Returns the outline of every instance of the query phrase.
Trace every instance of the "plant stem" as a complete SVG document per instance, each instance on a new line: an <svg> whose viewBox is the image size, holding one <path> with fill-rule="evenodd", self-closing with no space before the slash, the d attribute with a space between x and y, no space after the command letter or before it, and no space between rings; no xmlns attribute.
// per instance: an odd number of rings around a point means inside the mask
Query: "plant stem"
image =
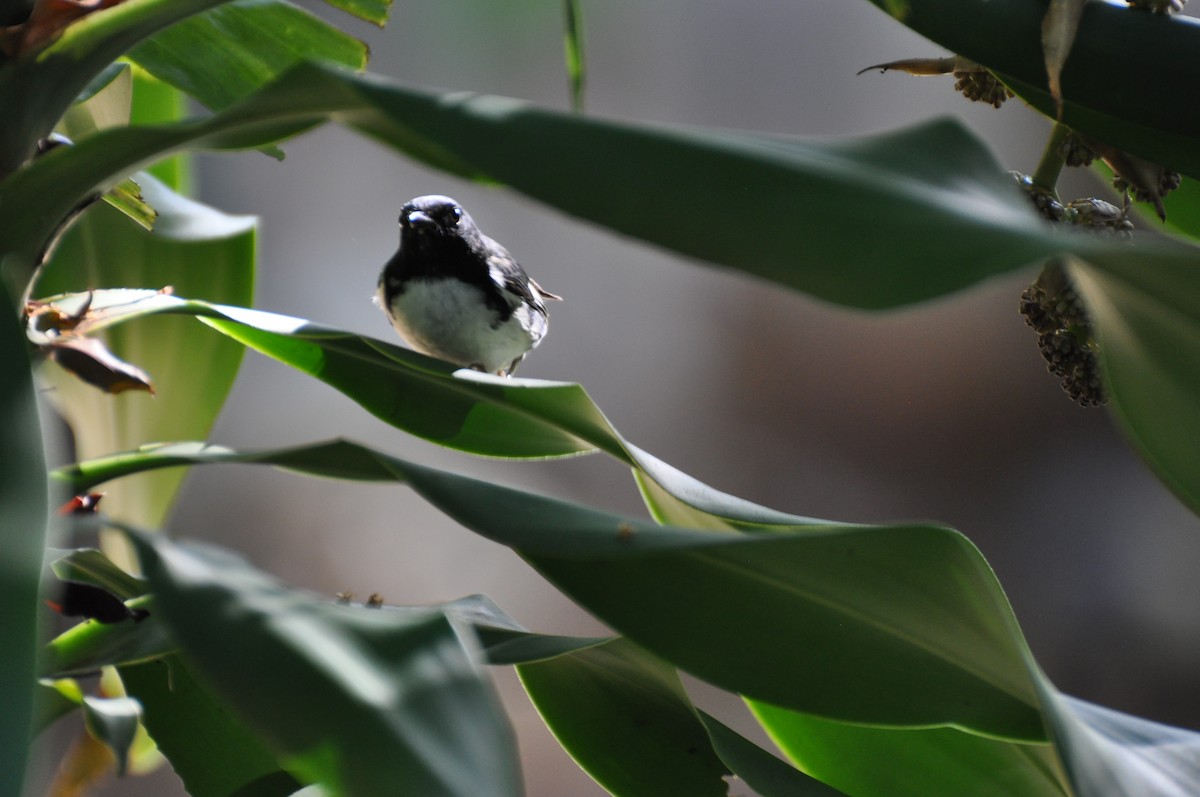
<svg viewBox="0 0 1200 797"><path fill-rule="evenodd" d="M1071 134L1071 129L1062 123L1056 122L1032 178L1033 183L1045 189L1055 193L1057 180L1064 164L1064 159L1061 152L1062 146L1066 139Z"/></svg>

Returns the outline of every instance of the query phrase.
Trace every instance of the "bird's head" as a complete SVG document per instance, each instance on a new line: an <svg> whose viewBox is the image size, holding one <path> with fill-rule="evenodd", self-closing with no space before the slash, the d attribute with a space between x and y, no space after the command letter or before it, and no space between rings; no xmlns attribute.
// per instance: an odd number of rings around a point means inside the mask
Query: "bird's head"
<svg viewBox="0 0 1200 797"><path fill-rule="evenodd" d="M469 246L474 244L479 235L478 230L470 216L460 204L450 197L439 195L428 195L414 198L403 205L399 218L402 245L411 244L419 248L441 247L456 239L464 240Z"/></svg>

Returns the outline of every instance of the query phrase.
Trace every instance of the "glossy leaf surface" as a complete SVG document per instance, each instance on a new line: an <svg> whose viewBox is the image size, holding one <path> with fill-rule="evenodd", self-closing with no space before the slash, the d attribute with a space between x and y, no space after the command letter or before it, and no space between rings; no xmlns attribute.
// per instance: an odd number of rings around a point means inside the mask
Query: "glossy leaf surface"
<svg viewBox="0 0 1200 797"><path fill-rule="evenodd" d="M204 462L261 462L318 475L404 482L467 527L514 548L583 606L658 656L730 690L753 695L761 688L790 690L754 707L777 741L803 765L858 794L886 794L886 782L861 771L863 748L903 769L943 766L935 794L955 795L973 777L1004 792L1015 784L1035 794L1067 793L1063 772L1078 794L1101 795L1105 792L1080 790L1090 779L1098 784L1111 769L1149 794L1183 795L1200 780L1189 766L1200 746L1198 734L1079 704L1058 694L1032 662L997 583L976 549L953 531L931 527L804 526L767 534L713 533L661 527L407 463L345 442L248 455L195 446L140 452L60 473L83 487L140 468ZM836 633L817 634L822 616L837 617ZM818 709L825 719L796 714ZM931 709L957 716L931 717Z"/></svg>
<svg viewBox="0 0 1200 797"><path fill-rule="evenodd" d="M399 784L415 793L509 797L520 792L514 742L495 695L472 660L452 620L436 610L419 617L338 605L281 585L230 554L201 546L183 546L141 535L135 541L157 605L188 664L205 684L266 740L288 770L304 782L319 783L341 794L360 795L392 793Z"/></svg>

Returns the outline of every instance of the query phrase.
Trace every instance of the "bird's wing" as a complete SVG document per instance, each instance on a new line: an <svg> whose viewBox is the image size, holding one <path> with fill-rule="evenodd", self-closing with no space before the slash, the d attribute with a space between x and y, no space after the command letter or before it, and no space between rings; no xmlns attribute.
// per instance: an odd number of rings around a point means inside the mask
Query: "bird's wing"
<svg viewBox="0 0 1200 797"><path fill-rule="evenodd" d="M542 303L540 292L535 293L536 288L532 288L528 277L512 257L506 253L493 253L487 258L489 276L512 306L515 306L523 300L528 302L536 307L540 307Z"/></svg>

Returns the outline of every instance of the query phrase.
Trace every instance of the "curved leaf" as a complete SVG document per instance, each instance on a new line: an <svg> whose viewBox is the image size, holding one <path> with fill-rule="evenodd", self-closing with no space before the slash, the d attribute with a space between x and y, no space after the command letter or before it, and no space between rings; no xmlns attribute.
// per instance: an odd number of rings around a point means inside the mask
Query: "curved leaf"
<svg viewBox="0 0 1200 797"><path fill-rule="evenodd" d="M262 462L312 474L407 483L461 524L517 550L566 593L648 650L720 686L777 704L855 721L908 725L952 724L1025 740L1044 737L1026 648L1002 593L978 551L953 530L933 527L808 526L752 535L662 527L413 465L343 441L304 448L248 454L195 446L164 447L80 465L59 474L81 488L137 469L206 462Z"/></svg>
<svg viewBox="0 0 1200 797"><path fill-rule="evenodd" d="M548 111L508 98L455 94L433 95L367 75L362 76L315 65L301 65L251 97L209 120L167 128L114 130L43 157L0 187L0 195L25 197L15 219L3 219L0 234L11 234L19 251L35 249L78 200L138 166L181 147L232 148L255 146L332 116L435 167L506 184L568 212L679 252L768 278L830 300L862 307L894 306L941 295L1066 249L1084 250L1100 245L1088 237L1051 234L981 143L957 123L942 121L901 132L853 140L813 141L766 135L620 123ZM761 217L761 208L769 208L770 225L754 225L753 246L748 245L747 224ZM730 197L754 197L747 207L732 206ZM34 195L37 185L56 185L49 196Z"/></svg>
<svg viewBox="0 0 1200 797"><path fill-rule="evenodd" d="M985 737L952 728L899 729L841 722L751 701L750 707L775 744L804 771L856 797L960 797L968 794L974 797L1075 797L1054 746L1047 743L1025 743Z"/></svg>
<svg viewBox="0 0 1200 797"><path fill-rule="evenodd" d="M738 734L702 711L700 717L706 728L716 752L732 771L764 797L838 797L843 793L811 777L790 766ZM860 766L864 763L860 757Z"/></svg>
<svg viewBox="0 0 1200 797"><path fill-rule="evenodd" d="M110 286L158 288L166 286L214 301L248 304L252 300L255 270L256 218L227 215L174 193L148 175L141 176L144 196L159 213L153 234L138 228L107 206L95 206L67 233L38 283L38 290L50 293ZM244 349L201 326L176 318L155 318L133 327L108 330L105 338L113 354L148 371L157 395L129 391L110 397L56 369L49 377L54 387L51 397L72 428L80 457L92 457L157 440L202 438L208 434L235 378ZM178 472L136 479L117 486L105 499L105 511L130 523L155 528L162 525L184 476Z"/></svg>
<svg viewBox="0 0 1200 797"><path fill-rule="evenodd" d="M1200 260L1183 256L1148 272L1118 258L1072 261L1069 266L1070 277L1085 300L1100 343L1099 351L1114 412L1136 447L1161 478L1193 511L1200 512L1200 460L1196 455L1195 441L1200 440Z"/></svg>
<svg viewBox="0 0 1200 797"><path fill-rule="evenodd" d="M1196 792L1200 779L1200 735L1193 731L1159 724L1091 704L1047 689L1044 694L1052 723L1052 729L1076 794L1080 797L1106 797L1115 793L1146 795L1154 797L1188 797Z"/></svg>
<svg viewBox="0 0 1200 797"><path fill-rule="evenodd" d="M518 665L517 671L530 698L551 731L580 767L612 794L630 797L725 797L727 790L723 777L728 770L712 750L704 728L691 705L673 668L641 651L627 641L621 639L542 662Z"/></svg>
<svg viewBox="0 0 1200 797"><path fill-rule="evenodd" d="M863 787L865 795L889 793L861 772L848 782L844 769L863 766L857 742L902 768L920 769L958 750L939 782L953 795L977 767L979 783L1022 784L1036 794L1066 793L1059 767L1080 795L1100 797L1106 773L1117 773L1129 793L1183 797L1200 782L1194 768L1200 735L1097 709L1058 695L1031 659L998 585L977 550L954 531L932 527L805 527L768 534L713 533L658 526L418 466L340 441L302 449L244 454L193 447L135 453L92 466L84 463L59 475L85 486L132 470L202 462L261 462L329 477L402 481L470 529L512 547L589 610L652 652L725 688L751 695L771 692L774 705L826 715L823 721L754 705L785 749L794 749L802 765L810 757L829 777ZM1045 722L1058 744L1046 750ZM821 634L823 616L837 624Z"/></svg>
<svg viewBox="0 0 1200 797"><path fill-rule="evenodd" d="M1089 2L1085 7L1062 77L1065 123L1097 139L1195 177L1200 177L1200 108L1194 103L1180 101L1180 87L1200 83L1200 63L1189 55L1200 49L1200 22L1193 18L1150 14L1115 3ZM1049 90L1040 37L1041 24L1047 8L1044 0L1007 0L1003 4L984 0L906 0L904 13L895 15L901 23L949 50L977 62L1001 74L1010 87L1048 116L1055 117L1055 106ZM890 0L869 0L886 12ZM1163 79L1164 69L1169 71L1171 79Z"/></svg>
<svg viewBox="0 0 1200 797"><path fill-rule="evenodd" d="M0 63L0 106L6 109L5 124L0 125L0 177L14 171L33 154L36 142L47 135L69 106L99 73L127 50L146 37L183 19L229 0L126 0L119 5L89 14L67 28L61 37L45 50Z"/></svg>
<svg viewBox="0 0 1200 797"><path fill-rule="evenodd" d="M303 60L326 60L354 69L364 68L369 54L366 45L308 12L282 0L235 0L167 28L132 49L127 56L156 77L188 94L211 109L222 109L251 93Z"/></svg>
<svg viewBox="0 0 1200 797"><path fill-rule="evenodd" d="M122 684L143 704L145 726L184 784L190 797L286 797L301 787L295 778L281 770L274 754L201 684L178 656L120 668Z"/></svg>
<svg viewBox="0 0 1200 797"><path fill-rule="evenodd" d="M0 548L5 553L0 559L0 651L0 694L4 695L4 710L0 712L0 794L20 794L32 729L33 696L36 683L35 664L39 612L41 608L38 591L47 521L48 494L40 425L25 337L13 313L4 311L0 323L0 452ZM3 272L3 258L0 254L0 307L11 307Z"/></svg>
<svg viewBox="0 0 1200 797"><path fill-rule="evenodd" d="M419 616L337 605L278 584L234 556L209 548L174 544L142 534L133 538L160 611L195 672L282 756L284 767L305 782L317 782L341 794L389 794L400 788L413 793L470 796L519 794L514 741L496 698L473 662L454 621L438 610Z"/></svg>

